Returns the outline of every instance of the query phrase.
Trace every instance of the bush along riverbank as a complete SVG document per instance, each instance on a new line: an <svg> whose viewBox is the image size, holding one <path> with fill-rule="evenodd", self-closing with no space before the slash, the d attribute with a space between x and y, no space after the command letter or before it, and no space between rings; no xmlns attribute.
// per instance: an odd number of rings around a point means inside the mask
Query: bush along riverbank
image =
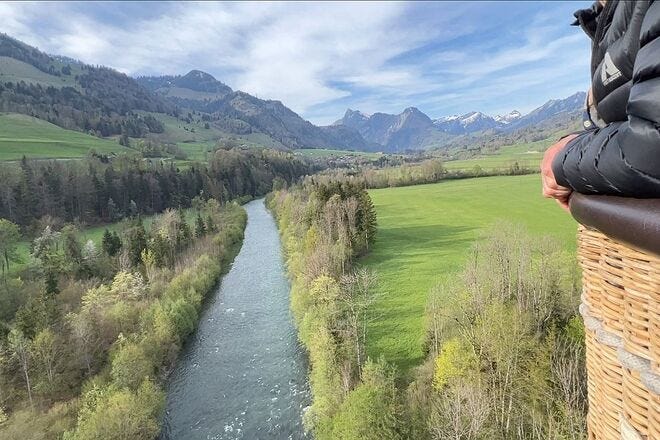
<svg viewBox="0 0 660 440"><path fill-rule="evenodd" d="M355 259L367 252L374 239L376 230L376 216L370 197L362 187L349 183L315 184L309 181L303 185L275 192L268 197L268 205L275 212L287 258L287 264L292 283L291 306L299 331L299 337L309 352L311 371L309 376L314 402L305 415L305 427L312 431L316 439L389 439L402 438L399 425L402 406L397 396L393 371L381 360L367 359L365 353L366 328L369 320L369 307L376 297L376 281L373 272L353 267Z"/></svg>
<svg viewBox="0 0 660 440"><path fill-rule="evenodd" d="M239 249L247 219L245 211L236 202L221 206L216 200L197 202L198 219L189 226L181 211L167 211L152 224L148 234L138 220L122 241L109 234L104 240L104 252L113 274L102 283L68 281L17 316L17 321L8 338L10 342L6 350L17 362L4 364L2 385L14 385L13 392L18 398L21 387L31 403L16 401L10 419L0 426L0 438L62 438L69 440L130 438L135 439L152 439L158 436L164 401L163 382L176 361L178 352L186 338L195 329L205 297L212 291ZM20 381L4 375L22 364L24 373ZM53 255L59 251L53 246Z"/></svg>

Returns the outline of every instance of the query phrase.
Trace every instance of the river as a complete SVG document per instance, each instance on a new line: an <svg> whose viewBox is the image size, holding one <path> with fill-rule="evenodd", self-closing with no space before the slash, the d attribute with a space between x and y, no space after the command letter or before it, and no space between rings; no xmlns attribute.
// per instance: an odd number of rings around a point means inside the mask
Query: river
<svg viewBox="0 0 660 440"><path fill-rule="evenodd" d="M298 342L289 307L290 286L285 272L278 233L274 219L261 199L246 204L248 218L243 245L230 270L223 278L218 288L205 305L197 331L184 346L175 369L169 379L167 401L161 438L168 440L225 439L303 439L302 418L303 409L310 403L306 354Z"/></svg>

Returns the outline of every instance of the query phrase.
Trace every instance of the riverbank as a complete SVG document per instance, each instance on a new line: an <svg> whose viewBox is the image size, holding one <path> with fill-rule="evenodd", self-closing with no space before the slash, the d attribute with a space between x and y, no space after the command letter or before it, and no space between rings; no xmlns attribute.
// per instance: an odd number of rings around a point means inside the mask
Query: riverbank
<svg viewBox="0 0 660 440"><path fill-rule="evenodd" d="M384 362L367 359L365 354L366 326L371 318L368 314L368 307L374 300L375 274L351 267L355 258L369 251L376 230L375 215L369 195L360 186L345 182L326 185L309 182L286 190L277 191L269 198L269 205L276 214L287 258L287 266L292 283L291 305L299 330L300 339L309 352L311 368L310 383L313 396L312 406L305 414L305 427L314 433L315 440L363 439L368 440L387 440L400 439L397 426L403 409L397 400L393 373Z"/></svg>

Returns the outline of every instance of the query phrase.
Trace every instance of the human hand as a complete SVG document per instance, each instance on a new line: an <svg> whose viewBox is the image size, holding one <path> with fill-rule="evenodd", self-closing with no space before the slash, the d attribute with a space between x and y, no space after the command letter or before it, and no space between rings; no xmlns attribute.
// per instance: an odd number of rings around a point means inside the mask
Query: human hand
<svg viewBox="0 0 660 440"><path fill-rule="evenodd" d="M572 190L562 186L557 183L552 168L552 164L555 157L570 141L574 139L578 135L572 134L562 139L547 149L541 162L541 171L543 192L543 196L547 198L554 198L557 202L564 210L569 211L568 203Z"/></svg>

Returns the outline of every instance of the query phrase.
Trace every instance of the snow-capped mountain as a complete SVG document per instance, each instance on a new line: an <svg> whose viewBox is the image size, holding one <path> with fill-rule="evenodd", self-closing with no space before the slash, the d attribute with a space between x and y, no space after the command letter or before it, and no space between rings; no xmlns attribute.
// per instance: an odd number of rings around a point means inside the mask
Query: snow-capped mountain
<svg viewBox="0 0 660 440"><path fill-rule="evenodd" d="M494 117L494 120L499 123L508 124L515 121L519 119L522 115L519 111L515 110L514 110L504 115L498 115Z"/></svg>
<svg viewBox="0 0 660 440"><path fill-rule="evenodd" d="M507 125L506 129L511 130L535 124L546 120L560 113L571 113L580 111L585 108L586 92L579 92L563 99L553 99L546 102L546 103Z"/></svg>
<svg viewBox="0 0 660 440"><path fill-rule="evenodd" d="M466 134L498 127L499 123L492 117L481 112L474 111L461 115L454 115L436 119L433 122L436 128L443 132L455 135Z"/></svg>
<svg viewBox="0 0 660 440"><path fill-rule="evenodd" d="M384 151L401 151L426 148L431 145L440 145L449 139L463 135L477 135L495 132L508 132L546 121L562 113L569 117L574 117L584 107L585 93L579 92L564 99L553 99L523 116L517 109L503 115L491 116L479 111L472 111L462 115L443 116L433 120L415 107L409 107L399 114L376 113L369 115L359 111L348 109L343 117L332 126L340 126L357 131L370 145L382 146Z"/></svg>

